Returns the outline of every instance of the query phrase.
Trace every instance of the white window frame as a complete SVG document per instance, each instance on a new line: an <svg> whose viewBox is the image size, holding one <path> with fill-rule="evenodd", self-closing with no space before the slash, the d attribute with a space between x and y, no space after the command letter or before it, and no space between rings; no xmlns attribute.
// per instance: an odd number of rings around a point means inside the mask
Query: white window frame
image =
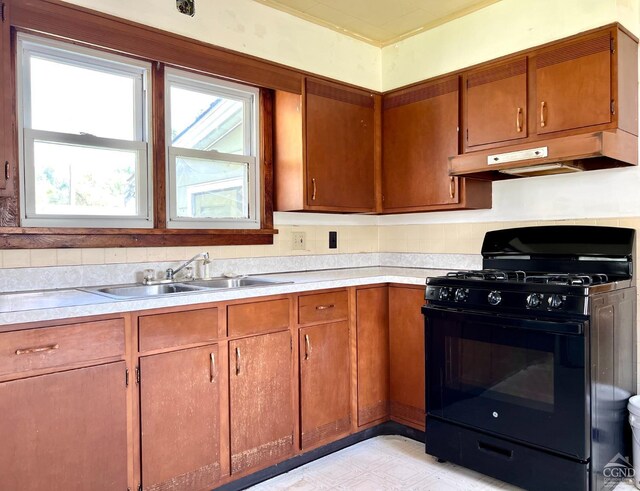
<svg viewBox="0 0 640 491"><path fill-rule="evenodd" d="M19 140L21 225L25 227L132 228L153 228L153 216L152 165L153 150L149 136L150 131L152 94L151 87L151 64L105 52L26 34L19 33L17 55L17 92ZM73 134L31 129L30 58L32 54L36 56L108 73L133 75L137 78L134 102L134 123L136 132L134 141L100 137L86 134ZM35 174L34 147L35 141L110 150L134 151L137 155L136 178L136 193L137 215L107 215L37 214L35 203Z"/></svg>
<svg viewBox="0 0 640 491"><path fill-rule="evenodd" d="M166 173L167 177L167 227L178 229L260 229L261 177L259 151L259 90L252 87L172 68L165 68L165 134L167 149ZM171 146L171 97L170 92L172 85L195 91L213 94L243 102L244 113L243 118L244 133L243 137L244 155L222 153L214 150L207 151ZM248 163L248 218L210 218L180 217L177 212L176 161L178 157L187 157L233 163Z"/></svg>

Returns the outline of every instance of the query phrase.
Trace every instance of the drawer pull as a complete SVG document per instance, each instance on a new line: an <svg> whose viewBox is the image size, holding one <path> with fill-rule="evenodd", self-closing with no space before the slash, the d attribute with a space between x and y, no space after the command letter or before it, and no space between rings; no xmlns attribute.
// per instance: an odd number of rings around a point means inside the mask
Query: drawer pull
<svg viewBox="0 0 640 491"><path fill-rule="evenodd" d="M236 356L236 375L239 375L241 370L240 363L241 355L239 346L235 348Z"/></svg>
<svg viewBox="0 0 640 491"><path fill-rule="evenodd" d="M215 379L215 374L216 370L215 369L215 355L212 351L212 353L210 353L210 382L213 383Z"/></svg>
<svg viewBox="0 0 640 491"><path fill-rule="evenodd" d="M329 304L327 305L320 305L316 306L316 310L322 311L320 310L326 310L334 308L336 306L333 304Z"/></svg>
<svg viewBox="0 0 640 491"><path fill-rule="evenodd" d="M38 353L55 350L59 348L59 344L52 344L54 345L49 345L45 346L37 347L22 349L17 349L15 352L16 355L30 354L34 353Z"/></svg>
<svg viewBox="0 0 640 491"><path fill-rule="evenodd" d="M486 442L477 441L478 449L486 453L495 455L503 458L510 459L513 457L513 450L505 448L500 447Z"/></svg>
<svg viewBox="0 0 640 491"><path fill-rule="evenodd" d="M307 360L309 359L311 352L310 338L308 334L304 336L305 342L305 358L303 359Z"/></svg>

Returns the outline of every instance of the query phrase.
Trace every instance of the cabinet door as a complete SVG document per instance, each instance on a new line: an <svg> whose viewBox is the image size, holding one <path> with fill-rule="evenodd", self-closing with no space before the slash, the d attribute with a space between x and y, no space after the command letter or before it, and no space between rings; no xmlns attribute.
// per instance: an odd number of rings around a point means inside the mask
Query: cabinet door
<svg viewBox="0 0 640 491"><path fill-rule="evenodd" d="M383 156L382 160L383 176L383 206L385 210L455 203L459 202L458 179L448 175L448 158L458 154L458 77L453 77L439 82L390 95L383 99Z"/></svg>
<svg viewBox="0 0 640 491"><path fill-rule="evenodd" d="M0 383L0 470L0 489L28 491L75 490L127 490L127 419L125 373L125 361L109 364Z"/></svg>
<svg viewBox="0 0 640 491"><path fill-rule="evenodd" d="M540 53L536 58L537 122L537 133L541 134L607 123L611 122L611 107L612 103L611 86L611 34L606 32Z"/></svg>
<svg viewBox="0 0 640 491"><path fill-rule="evenodd" d="M358 425L361 426L379 420L387 418L389 410L389 334L388 287L361 289L357 290L357 377Z"/></svg>
<svg viewBox="0 0 640 491"><path fill-rule="evenodd" d="M526 109L527 101L527 59L523 58L501 65L470 73L466 76L465 90L466 102L466 138L467 146L473 146L513 140L527 137Z"/></svg>
<svg viewBox="0 0 640 491"><path fill-rule="evenodd" d="M291 455L293 450L292 371L292 342L289 330L276 333L251 337L229 342L230 378L231 471L236 473L277 463Z"/></svg>
<svg viewBox="0 0 640 491"><path fill-rule="evenodd" d="M425 429L425 365L424 322L420 307L424 304L424 288L389 287L389 307L390 381L391 416L394 420L421 430Z"/></svg>
<svg viewBox="0 0 640 491"><path fill-rule="evenodd" d="M374 100L371 94L358 90L313 80L306 80L306 166L307 202L308 206L331 207L347 210L370 210L374 208Z"/></svg>
<svg viewBox="0 0 640 491"><path fill-rule="evenodd" d="M144 357L140 357L140 390L142 477L143 489L162 490L166 489L197 490L212 487L220 477L219 454L219 393L217 361L217 344Z"/></svg>
<svg viewBox="0 0 640 491"><path fill-rule="evenodd" d="M299 330L300 357L301 441L302 449L306 449L327 443L349 433L351 421L350 414L350 375L349 330L348 322L339 322L303 328Z"/></svg>

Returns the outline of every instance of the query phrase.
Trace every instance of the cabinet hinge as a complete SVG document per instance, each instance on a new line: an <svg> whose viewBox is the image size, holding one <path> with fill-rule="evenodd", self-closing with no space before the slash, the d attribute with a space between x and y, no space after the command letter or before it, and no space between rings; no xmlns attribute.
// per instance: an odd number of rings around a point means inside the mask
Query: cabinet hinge
<svg viewBox="0 0 640 491"><path fill-rule="evenodd" d="M128 387L129 385L129 368L125 369L125 387Z"/></svg>
<svg viewBox="0 0 640 491"><path fill-rule="evenodd" d="M610 49L611 53L614 53L615 51L615 42L614 38L610 38Z"/></svg>
<svg viewBox="0 0 640 491"><path fill-rule="evenodd" d="M615 114L615 100L611 100L611 104L610 108L611 114Z"/></svg>
<svg viewBox="0 0 640 491"><path fill-rule="evenodd" d="M466 139L468 142L469 136L469 131L467 127L466 132Z"/></svg>
<svg viewBox="0 0 640 491"><path fill-rule="evenodd" d="M138 486L137 491L142 491L142 487L141 482Z"/></svg>
<svg viewBox="0 0 640 491"><path fill-rule="evenodd" d="M4 2L3 1L0 5L0 16L3 23L6 21L6 16L5 14L6 6Z"/></svg>
<svg viewBox="0 0 640 491"><path fill-rule="evenodd" d="M136 366L135 369L136 383L139 384L140 384L140 370L139 366Z"/></svg>

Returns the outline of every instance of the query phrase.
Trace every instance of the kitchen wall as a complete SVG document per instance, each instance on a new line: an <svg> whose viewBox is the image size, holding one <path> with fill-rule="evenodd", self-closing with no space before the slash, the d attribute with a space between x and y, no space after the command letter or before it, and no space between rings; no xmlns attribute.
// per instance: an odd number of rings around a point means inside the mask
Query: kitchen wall
<svg viewBox="0 0 640 491"><path fill-rule="evenodd" d="M69 0L76 4L250 54L373 89L388 89L441 74L618 20L635 33L640 32L640 0L503 0L484 9L380 50L361 42L249 0L198 0L195 18L177 14L173 1L141 0L134 2L99 0ZM280 232L272 246L30 250L0 250L0 268L66 265L179 261L205 249L218 258L323 254L354 252L390 252L477 253L485 230L515 225L546 223L593 223L636 227L640 213L640 168L628 168L561 176L550 176L493 183L493 208L488 210L399 215L378 217L288 213L275 213L274 222ZM291 231L295 229L307 232L307 246L305 251L292 251ZM338 230L338 250L328 250L328 230Z"/></svg>

